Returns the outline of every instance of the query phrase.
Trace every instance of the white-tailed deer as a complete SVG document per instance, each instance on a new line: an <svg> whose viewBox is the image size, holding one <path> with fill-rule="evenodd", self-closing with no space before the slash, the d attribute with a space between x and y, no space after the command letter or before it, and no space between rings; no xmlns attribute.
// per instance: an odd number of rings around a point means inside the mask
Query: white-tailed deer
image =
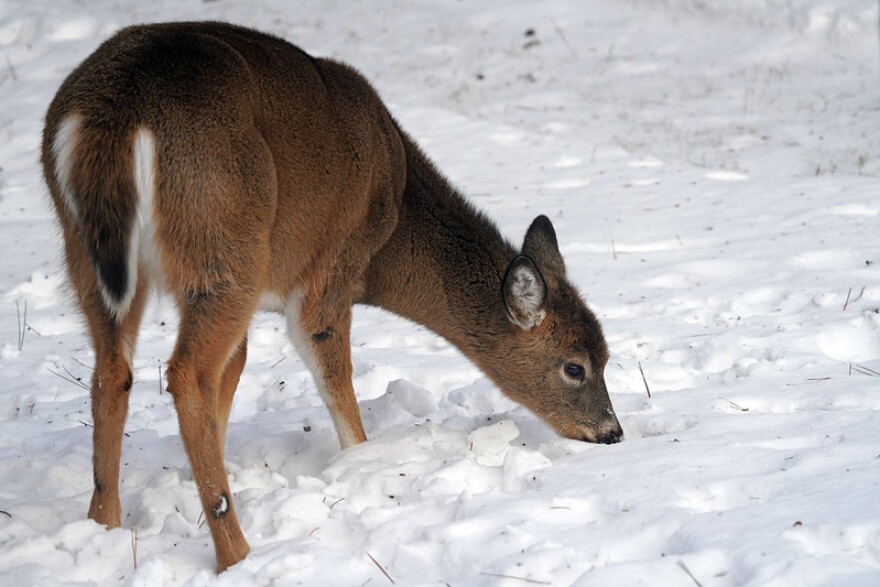
<svg viewBox="0 0 880 587"><path fill-rule="evenodd" d="M353 303L379 306L429 327L461 350L505 393L540 416L562 435L592 442L614 443L623 437L603 380L608 353L599 322L568 281L551 222L542 215L533 221L519 250L504 240L494 225L469 205L398 126L370 85L355 70L334 61L314 58L279 38L223 23L172 23L129 27L108 40L67 77L48 110L42 148L44 173L63 232L66 264L75 298L85 317L97 359L91 390L94 425L94 488L88 517L113 528L120 525L119 475L120 449L132 380L131 363L138 328L151 284L173 295L180 312L179 335L167 368L167 385L178 414L181 433L215 545L219 571L241 560L249 549L236 518L223 465L223 448L231 401L246 359L246 333L252 314L261 307L284 312L296 348L312 372L330 412L343 448L366 440L352 384L349 339Z"/></svg>

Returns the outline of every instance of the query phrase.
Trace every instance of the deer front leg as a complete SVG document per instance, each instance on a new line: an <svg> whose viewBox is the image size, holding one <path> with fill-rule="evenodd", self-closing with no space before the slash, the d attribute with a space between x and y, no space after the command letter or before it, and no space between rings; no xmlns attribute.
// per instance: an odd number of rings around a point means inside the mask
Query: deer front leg
<svg viewBox="0 0 880 587"><path fill-rule="evenodd" d="M290 302L287 314L290 336L298 352L311 371L324 401L331 414L341 446L344 449L365 441L366 437L352 383L352 372L350 346L351 306L322 304L315 298L296 298Z"/></svg>

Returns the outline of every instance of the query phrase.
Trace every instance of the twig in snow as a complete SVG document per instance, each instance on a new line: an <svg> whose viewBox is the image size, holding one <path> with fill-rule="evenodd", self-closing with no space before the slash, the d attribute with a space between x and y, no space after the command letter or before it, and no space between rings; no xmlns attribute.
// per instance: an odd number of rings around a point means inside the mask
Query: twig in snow
<svg viewBox="0 0 880 587"><path fill-rule="evenodd" d="M699 580L696 578L683 561L684 560L678 559L677 564L694 582L698 587L703 587Z"/></svg>
<svg viewBox="0 0 880 587"><path fill-rule="evenodd" d="M574 56L576 60L580 60L579 55L569 41L558 23L555 19L551 19L554 28L564 43Z"/></svg>
<svg viewBox="0 0 880 587"><path fill-rule="evenodd" d="M339 503L345 500L344 496L343 498L340 498L333 502L328 508L328 509L332 509Z"/></svg>
<svg viewBox="0 0 880 587"><path fill-rule="evenodd" d="M160 395L162 395L164 390L164 387L162 375L162 368L161 364L159 365L158 366L158 373L159 391Z"/></svg>
<svg viewBox="0 0 880 587"><path fill-rule="evenodd" d="M137 558L137 530L133 528L131 531L131 543L132 547L133 565L135 571L138 567Z"/></svg>
<svg viewBox="0 0 880 587"><path fill-rule="evenodd" d="M740 406L737 404L731 401L729 401L729 405L734 409L738 410L739 411L745 412L749 411L749 408Z"/></svg>
<svg viewBox="0 0 880 587"><path fill-rule="evenodd" d="M370 559L379 569L383 574L389 580L391 584L396 584L395 582L385 569L382 566L370 553L365 551L366 554Z"/></svg>
<svg viewBox="0 0 880 587"><path fill-rule="evenodd" d="M615 247L614 240L612 239L610 240L612 256L614 260L617 260L618 256Z"/></svg>
<svg viewBox="0 0 880 587"><path fill-rule="evenodd" d="M640 370L641 375L647 394L648 398L652 397L646 377L640 362L638 362L639 372Z"/></svg>
<svg viewBox="0 0 880 587"><path fill-rule="evenodd" d="M275 367L285 360L287 358L286 354L285 356L283 356L277 361L270 366L270 368L274 368Z"/></svg>
<svg viewBox="0 0 880 587"><path fill-rule="evenodd" d="M481 575L485 576L518 580L531 584L544 585L551 585L551 583L546 581L542 581L518 576L503 574L483 572Z"/></svg>
<svg viewBox="0 0 880 587"><path fill-rule="evenodd" d="M89 390L89 387L79 380L75 378L68 377L49 368L47 368L49 372L65 380L78 386L87 391Z"/></svg>
<svg viewBox="0 0 880 587"><path fill-rule="evenodd" d="M3 514L7 516L8 516L11 520L12 516L9 512L2 510L0 510L0 514Z"/></svg>

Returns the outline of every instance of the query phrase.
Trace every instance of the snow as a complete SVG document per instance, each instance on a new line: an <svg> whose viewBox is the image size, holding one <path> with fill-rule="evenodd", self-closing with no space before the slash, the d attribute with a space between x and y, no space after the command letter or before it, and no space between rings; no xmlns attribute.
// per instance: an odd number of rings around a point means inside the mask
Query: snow
<svg viewBox="0 0 880 587"><path fill-rule="evenodd" d="M0 1L0 325L0 585L386 585L434 585L874 586L880 584L880 309L878 3L871 0L670 0L501 2L159 2ZM394 113L444 171L518 243L534 215L546 213L555 224L568 269L603 323L612 354L605 378L627 439L619 445L599 446L561 439L526 410L500 395L478 370L435 334L380 311L358 308L352 329L354 380L370 441L340 453L329 415L278 314L257 314L250 330L249 360L232 411L226 459L234 501L252 551L246 560L217 578L210 538L161 375L175 336L175 315L168 300L152 301L141 335L122 461L123 528L107 531L85 517L92 487L89 394L77 381L88 381L93 357L61 278L59 238L40 176L38 148L45 108L64 76L114 30L132 22L219 18L277 33L314 53L350 61L372 80ZM22 348L17 315L27 306Z"/></svg>

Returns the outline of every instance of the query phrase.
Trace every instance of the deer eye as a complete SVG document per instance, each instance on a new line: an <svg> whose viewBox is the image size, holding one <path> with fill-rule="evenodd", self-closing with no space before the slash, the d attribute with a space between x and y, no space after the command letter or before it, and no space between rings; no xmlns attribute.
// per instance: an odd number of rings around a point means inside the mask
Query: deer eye
<svg viewBox="0 0 880 587"><path fill-rule="evenodd" d="M567 363L564 367L564 371L566 375L574 379L580 380L584 378L585 371L584 367L575 363Z"/></svg>

